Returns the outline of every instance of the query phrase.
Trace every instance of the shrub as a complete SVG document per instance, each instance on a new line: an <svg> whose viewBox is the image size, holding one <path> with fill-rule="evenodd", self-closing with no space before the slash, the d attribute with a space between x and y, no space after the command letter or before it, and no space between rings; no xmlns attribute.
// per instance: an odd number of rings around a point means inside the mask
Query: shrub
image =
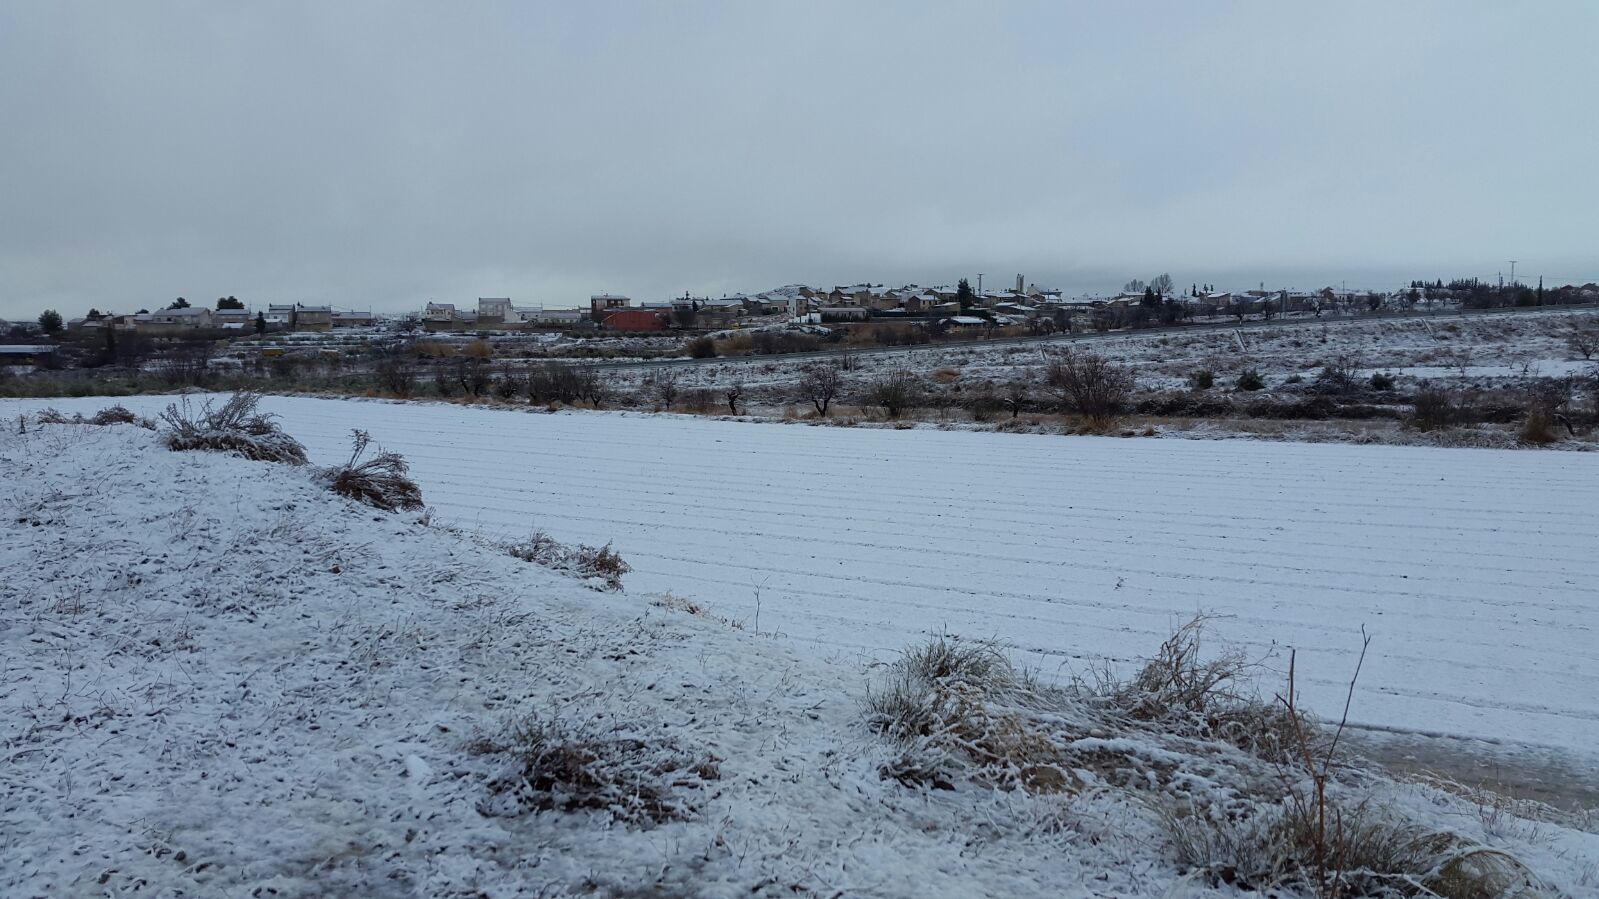
<svg viewBox="0 0 1599 899"><path fill-rule="evenodd" d="M1433 387L1423 387L1416 392L1412 398L1412 410L1405 423L1419 430L1428 431L1449 427L1458 421L1460 412L1452 396L1445 390Z"/></svg>
<svg viewBox="0 0 1599 899"><path fill-rule="evenodd" d="M1188 379L1188 383L1191 390L1198 391L1210 390L1214 387L1215 377L1214 372L1208 369L1204 369L1191 373Z"/></svg>
<svg viewBox="0 0 1599 899"><path fill-rule="evenodd" d="M720 779L719 760L709 753L684 753L665 732L641 734L641 727L612 719L576 722L530 716L510 727L500 739L480 739L471 746L476 752L509 755L509 765L488 783L489 797L478 806L485 815L511 816L533 811L602 811L618 822L642 826L691 817L697 807L680 792Z"/></svg>
<svg viewBox="0 0 1599 899"><path fill-rule="evenodd" d="M709 337L702 336L689 341L686 348L689 356L696 359L705 359L717 357L717 350L715 342Z"/></svg>
<svg viewBox="0 0 1599 899"><path fill-rule="evenodd" d="M525 390L524 379L517 374L513 369L507 367L493 380L492 387L494 395L501 400L509 401L515 398Z"/></svg>
<svg viewBox="0 0 1599 899"><path fill-rule="evenodd" d="M135 423L139 420L137 416L126 408L120 405L113 406L101 409L89 420L89 424L104 425L130 423Z"/></svg>
<svg viewBox="0 0 1599 899"><path fill-rule="evenodd" d="M382 350L374 366L374 376L379 390L402 398L411 396L415 390L416 382L416 371L410 363L409 353L405 348L397 346Z"/></svg>
<svg viewBox="0 0 1599 899"><path fill-rule="evenodd" d="M716 392L708 388L691 388L683 392L680 406L687 411L696 414L707 414L715 410L718 406Z"/></svg>
<svg viewBox="0 0 1599 899"><path fill-rule="evenodd" d="M1526 443L1537 445L1546 445L1558 441L1558 435L1554 427L1555 423L1554 416L1543 408L1536 406L1529 410L1518 433L1519 439Z"/></svg>
<svg viewBox="0 0 1599 899"><path fill-rule="evenodd" d="M631 571L631 567L612 548L610 542L599 548L584 545L574 548L558 542L541 531L535 531L526 542L508 544L507 549L510 554L522 560L571 575L587 581L597 589L613 591L622 590L622 577Z"/></svg>
<svg viewBox="0 0 1599 899"><path fill-rule="evenodd" d="M356 428L353 433L352 456L343 466L326 470L325 475L330 489L341 495L386 511L417 510L424 507L419 486L408 476L408 465L399 454L378 449L376 456L366 460L360 460L370 444L370 434Z"/></svg>
<svg viewBox="0 0 1599 899"><path fill-rule="evenodd" d="M1375 372L1371 376L1368 382L1371 389L1376 391L1385 392L1393 390L1395 385L1395 380L1392 375L1384 372Z"/></svg>
<svg viewBox="0 0 1599 899"><path fill-rule="evenodd" d="M880 406L888 418L893 419L897 418L907 409L914 404L918 391L915 377L908 371L898 370L876 381L866 391L863 405Z"/></svg>
<svg viewBox="0 0 1599 899"><path fill-rule="evenodd" d="M1265 387L1264 379L1259 371L1253 367L1242 370L1238 375L1235 384L1235 388L1240 391L1258 391Z"/></svg>
<svg viewBox="0 0 1599 899"><path fill-rule="evenodd" d="M1324 365L1309 388L1313 392L1328 394L1343 395L1355 392L1358 388L1360 363L1356 357L1346 355L1336 357Z"/></svg>
<svg viewBox="0 0 1599 899"><path fill-rule="evenodd" d="M1108 426L1121 412L1134 385L1134 379L1130 371L1096 354L1068 351L1048 365L1046 380L1075 410L1097 426Z"/></svg>
<svg viewBox="0 0 1599 899"><path fill-rule="evenodd" d="M161 414L166 445L174 451L200 450L238 453L247 459L304 465L307 460L304 446L282 431L273 414L256 411L261 395L248 392L237 392L218 409L208 400L197 410L192 408L187 397L179 404L172 404Z"/></svg>

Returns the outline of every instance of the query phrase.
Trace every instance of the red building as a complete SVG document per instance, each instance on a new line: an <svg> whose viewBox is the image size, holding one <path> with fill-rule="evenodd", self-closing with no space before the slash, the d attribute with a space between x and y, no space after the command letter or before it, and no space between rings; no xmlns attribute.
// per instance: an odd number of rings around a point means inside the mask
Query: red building
<svg viewBox="0 0 1599 899"><path fill-rule="evenodd" d="M669 323L668 313L652 310L630 309L612 313L606 316L601 323L604 329L628 332L645 332L666 330Z"/></svg>

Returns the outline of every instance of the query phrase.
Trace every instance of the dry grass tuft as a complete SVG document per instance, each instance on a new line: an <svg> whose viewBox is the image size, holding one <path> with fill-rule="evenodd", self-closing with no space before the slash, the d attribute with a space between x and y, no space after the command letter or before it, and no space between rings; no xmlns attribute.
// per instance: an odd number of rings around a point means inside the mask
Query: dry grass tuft
<svg viewBox="0 0 1599 899"><path fill-rule="evenodd" d="M341 495L386 511L418 510L424 507L419 486L408 476L408 465L399 454L380 449L371 459L361 460L370 443L370 434L356 428L353 433L352 456L342 467L326 470L325 474L330 489Z"/></svg>
<svg viewBox="0 0 1599 899"><path fill-rule="evenodd" d="M234 393L219 409L208 400L197 410L192 408L187 397L180 404L170 404L161 416L166 444L174 451L200 450L237 453L247 459L305 465L307 458L303 445L282 431L273 414L257 412L260 395L248 392Z"/></svg>
<svg viewBox="0 0 1599 899"><path fill-rule="evenodd" d="M622 589L622 577L631 571L631 567L608 543L601 547L581 545L575 548L559 542L541 531L535 531L526 541L508 544L506 548L510 554L520 559L581 578L600 589L618 591Z"/></svg>
<svg viewBox="0 0 1599 899"><path fill-rule="evenodd" d="M485 815L512 816L538 811L602 811L615 821L642 827L692 817L697 808L682 792L720 778L719 759L707 753L693 754L679 750L663 732L644 734L622 722L542 720L532 715L511 727L501 739L479 739L470 747L475 753L510 755L508 767L488 783L489 796L478 807Z"/></svg>
<svg viewBox="0 0 1599 899"><path fill-rule="evenodd" d="M1216 885L1229 885L1241 891L1273 893L1284 891L1319 897L1441 897L1445 899L1533 899L1544 895L1539 878L1511 855L1470 842L1455 834L1425 829L1367 803L1335 802L1328 811L1335 823L1335 838L1328 842L1321 865L1311 863L1318 851L1315 827L1286 805L1265 808L1245 818L1218 816L1191 804L1160 809L1161 822L1179 865Z"/></svg>
<svg viewBox="0 0 1599 899"><path fill-rule="evenodd" d="M101 426L116 424L129 424L139 422L139 418L132 412L119 404L99 410L87 422L91 424Z"/></svg>
<svg viewBox="0 0 1599 899"><path fill-rule="evenodd" d="M130 423L154 430L155 424L147 419L143 419L119 404L99 410L92 417L86 418L79 413L70 416L52 407L48 407L35 413L35 421L39 424L71 424L101 426Z"/></svg>
<svg viewBox="0 0 1599 899"><path fill-rule="evenodd" d="M1268 704L1241 688L1250 664L1235 650L1208 657L1202 650L1203 616L1178 628L1132 678L1122 681L1101 673L1096 683L1055 690L1016 670L994 645L940 638L906 652L865 699L868 722L899 748L881 770L883 776L914 786L953 789L960 780L1038 793L1109 789L1124 793L1158 815L1178 864L1212 882L1246 891L1283 892L1323 897L1428 896L1468 899L1539 896L1537 878L1515 859L1452 834L1423 828L1398 813L1353 800L1336 753L1343 723L1335 730L1315 725L1287 698ZM1294 696L1292 660L1286 696Z"/></svg>

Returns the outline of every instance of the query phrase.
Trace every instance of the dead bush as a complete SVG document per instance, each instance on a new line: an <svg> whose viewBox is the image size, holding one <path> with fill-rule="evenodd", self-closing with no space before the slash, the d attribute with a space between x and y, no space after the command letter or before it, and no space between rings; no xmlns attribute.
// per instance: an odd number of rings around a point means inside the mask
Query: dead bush
<svg viewBox="0 0 1599 899"><path fill-rule="evenodd" d="M485 815L514 816L531 812L592 810L607 813L613 821L641 827L692 817L697 808L685 792L720 778L719 759L708 753L689 753L678 748L664 731L649 732L625 722L599 719L579 723L531 716L510 727L500 739L479 739L471 746L477 753L509 755L505 769L488 781L488 796L478 807Z"/></svg>
<svg viewBox="0 0 1599 899"><path fill-rule="evenodd" d="M1409 426L1425 432L1449 427L1457 422L1460 416L1460 411L1453 397L1445 390L1434 387L1423 387L1416 392L1412 399L1412 410L1405 423Z"/></svg>
<svg viewBox="0 0 1599 899"><path fill-rule="evenodd" d="M1240 699L1234 684L1248 671L1249 664L1241 650L1232 649L1212 658L1203 658L1201 650L1206 617L1201 615L1184 624L1162 643L1156 653L1130 681L1110 686L1104 691L1114 703L1139 720L1158 721L1181 717L1205 716L1218 705L1236 702Z"/></svg>
<svg viewBox="0 0 1599 899"><path fill-rule="evenodd" d="M1341 355L1326 363L1307 389L1311 392L1324 394L1345 395L1356 392L1360 386L1359 374L1360 362L1355 356Z"/></svg>
<svg viewBox="0 0 1599 899"><path fill-rule="evenodd" d="M709 337L702 336L689 341L686 346L687 355L691 358L698 359L707 359L717 357L717 348L715 342Z"/></svg>
<svg viewBox="0 0 1599 899"><path fill-rule="evenodd" d="M1555 417L1544 409L1535 407L1529 410L1518 433L1518 437L1522 442L1535 445L1546 445L1556 442L1559 438L1555 428Z"/></svg>
<svg viewBox="0 0 1599 899"><path fill-rule="evenodd" d="M34 417L36 424L69 424L74 423L75 419L52 407L47 407L35 413Z"/></svg>
<svg viewBox="0 0 1599 899"><path fill-rule="evenodd" d="M691 388L683 391L680 408L691 413L703 415L715 411L719 405L716 392L709 388Z"/></svg>
<svg viewBox="0 0 1599 899"><path fill-rule="evenodd" d="M508 552L517 558L577 577L586 581L597 589L616 591L622 590L622 578L632 569L608 543L601 547L582 545L573 547L563 544L541 531L535 531L527 540L506 545Z"/></svg>
<svg viewBox="0 0 1599 899"><path fill-rule="evenodd" d="M919 391L915 376L904 370L898 370L889 374L870 385L865 392L862 404L881 407L887 418L896 419L915 403Z"/></svg>
<svg viewBox="0 0 1599 899"><path fill-rule="evenodd" d="M402 344L388 347L380 350L373 367L374 378L378 389L397 397L410 397L416 390L417 374L412 362L414 354L411 349Z"/></svg>
<svg viewBox="0 0 1599 899"><path fill-rule="evenodd" d="M282 431L274 414L258 412L259 394L239 391L218 408L208 399L196 410L186 397L178 404L170 404L160 417L164 425L163 434L167 446L174 451L200 450L237 453L247 459L305 465L307 458L303 445Z"/></svg>
<svg viewBox="0 0 1599 899"><path fill-rule="evenodd" d="M1074 410L1088 419L1091 424L1098 427L1107 427L1122 413L1128 396L1134 387L1134 379L1130 371L1096 354L1069 350L1048 365L1046 376L1048 385L1057 391Z"/></svg>
<svg viewBox="0 0 1599 899"><path fill-rule="evenodd" d="M362 430L354 429L351 457L343 466L326 470L325 475L330 489L341 495L386 511L418 510L424 507L419 486L408 476L408 465L399 454L379 449L371 459L361 460L371 442L370 434Z"/></svg>

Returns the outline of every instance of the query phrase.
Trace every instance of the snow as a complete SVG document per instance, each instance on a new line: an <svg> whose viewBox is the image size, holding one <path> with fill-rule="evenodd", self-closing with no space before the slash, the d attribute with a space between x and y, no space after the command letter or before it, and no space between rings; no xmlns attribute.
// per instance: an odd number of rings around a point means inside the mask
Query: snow
<svg viewBox="0 0 1599 899"><path fill-rule="evenodd" d="M1294 647L1306 704L1325 713L1340 707L1364 626L1375 640L1352 716L1360 726L1537 746L1599 758L1599 641L1595 637L1599 574L1599 457L1515 451L1100 438L760 425L670 416L583 413L550 415L451 406L269 397L264 403L317 460L346 454L350 427L403 454L441 519L512 538L542 529L566 542L613 543L633 567L629 590L680 595L823 651L889 655L925 635L943 632L998 640L1053 679L1138 659L1182 621L1202 610L1222 617L1211 630L1265 662L1267 690L1276 689ZM168 399L142 396L123 403L151 415ZM55 402L90 415L104 400Z"/></svg>
<svg viewBox="0 0 1599 899"><path fill-rule="evenodd" d="M0 427L0 474L6 485L0 557L0 895L144 895L1189 896L1224 895L1174 871L1149 808L1106 789L1069 797L980 789L915 791L878 776L889 750L861 725L860 700L875 655L943 627L1003 637L1042 659L1148 652L1170 617L1228 598L1227 637L1280 633L1304 646L1300 665L1347 675L1344 641L1377 593L1391 598L1358 705L1415 713L1415 725L1469 718L1537 726L1559 744L1591 734L1592 651L1581 635L1592 572L1591 470L1577 457L1306 447L1121 442L755 426L664 417L518 414L445 406L270 398L317 464L340 459L352 425L407 454L441 522L520 536L536 525L569 542L612 539L635 568L626 594L605 594L512 558L477 533L355 505L321 489L307 469L162 449L154 434L130 425ZM643 829L615 824L602 811L485 816L486 791L505 759L471 752L474 739L529 715L626 727L717 758L721 777L677 794L695 814ZM1496 837L1468 803L1410 786L1388 797L1423 819L1509 848L1570 895L1595 889L1599 836L1508 816ZM652 604L663 588L745 621L745 630ZM1418 697L1430 677L1465 677L1449 696ZM1508 590L1497 603L1474 599L1479 580ZM164 403L150 397L122 401L148 413ZM92 413L105 399L55 404Z"/></svg>

